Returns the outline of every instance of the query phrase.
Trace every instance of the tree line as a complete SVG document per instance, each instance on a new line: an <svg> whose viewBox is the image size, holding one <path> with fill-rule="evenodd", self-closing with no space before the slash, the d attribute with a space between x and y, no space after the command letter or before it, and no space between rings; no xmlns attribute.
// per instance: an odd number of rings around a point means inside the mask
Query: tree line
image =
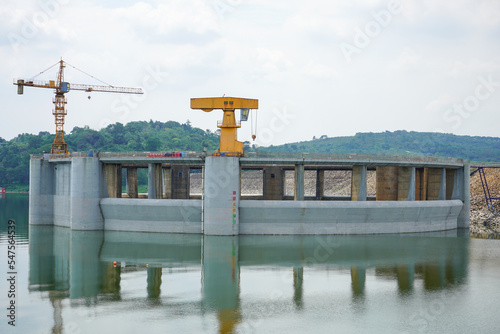
<svg viewBox="0 0 500 334"><path fill-rule="evenodd" d="M65 134L65 140L68 145L68 151L75 152L93 150L102 152L137 151L202 151L205 145L208 151L216 151L219 144L219 136L217 132L192 127L189 121L183 124L174 121L162 122L149 120L149 122L145 121L130 122L125 125L118 123L112 124L98 131L91 129L87 126L83 127L74 127L70 133ZM9 190L27 190L29 182L29 164L30 154L39 154L45 152L50 152L51 144L54 140L54 134L47 132L41 132L37 135L23 133L8 141L0 138L0 186L5 187Z"/></svg>

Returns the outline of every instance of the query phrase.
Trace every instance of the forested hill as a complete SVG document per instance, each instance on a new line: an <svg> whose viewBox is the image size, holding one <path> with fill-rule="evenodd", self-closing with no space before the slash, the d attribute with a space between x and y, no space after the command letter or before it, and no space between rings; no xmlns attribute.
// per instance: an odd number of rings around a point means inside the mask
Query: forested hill
<svg viewBox="0 0 500 334"><path fill-rule="evenodd" d="M102 152L107 151L113 152L122 151L202 151L205 144L209 152L217 149L219 144L219 137L217 133L192 127L189 121L184 124L172 121L165 122L151 121L141 121L126 124L116 123L97 131L91 129L87 126L83 128L77 127L73 128L71 132L64 136L70 152L87 151L91 149ZM37 135L22 134L9 141L0 138L0 186L8 189L27 189L29 182L29 154L37 154L50 151L54 136L48 132L41 132Z"/></svg>
<svg viewBox="0 0 500 334"><path fill-rule="evenodd" d="M448 134L396 131L380 133L359 133L354 136L317 139L283 145L248 149L269 152L351 153L366 154L414 155L466 158L476 162L500 162L500 138L492 137L481 137L459 136ZM116 123L98 131L83 127L76 127L64 137L71 152L86 151L91 149L102 152L111 151L201 151L205 145L208 151L215 151L219 144L219 133L192 127L188 120L184 125L177 122L140 121L126 124ZM22 134L9 141L0 138L0 186L5 187L9 190L27 189L29 181L29 155L49 152L55 135L41 131L38 135Z"/></svg>
<svg viewBox="0 0 500 334"><path fill-rule="evenodd" d="M354 136L326 138L294 143L277 146L272 146L260 149L270 152L300 152L323 153L346 153L369 154L408 155L418 155L462 158L477 162L500 162L500 138L494 137L460 136L449 134L414 132L400 131L390 132L386 131L382 133L358 133Z"/></svg>

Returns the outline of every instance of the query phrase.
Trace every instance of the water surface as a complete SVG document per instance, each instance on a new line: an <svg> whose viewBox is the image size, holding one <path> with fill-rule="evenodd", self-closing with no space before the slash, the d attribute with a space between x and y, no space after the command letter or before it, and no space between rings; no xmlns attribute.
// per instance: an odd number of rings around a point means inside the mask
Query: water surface
<svg viewBox="0 0 500 334"><path fill-rule="evenodd" d="M0 202L0 252L3 256L2 275L7 278L0 280L1 309L5 310L0 325L0 333L133 333L138 332L197 333L458 333L495 333L500 327L497 311L500 296L500 244L498 240L471 239L462 231L412 235L378 236L265 236L211 237L196 235L149 233L71 231L67 228L44 226L28 226L28 196L7 194ZM10 218L16 220L17 306L16 328L7 324L8 289L7 272L7 222Z"/></svg>

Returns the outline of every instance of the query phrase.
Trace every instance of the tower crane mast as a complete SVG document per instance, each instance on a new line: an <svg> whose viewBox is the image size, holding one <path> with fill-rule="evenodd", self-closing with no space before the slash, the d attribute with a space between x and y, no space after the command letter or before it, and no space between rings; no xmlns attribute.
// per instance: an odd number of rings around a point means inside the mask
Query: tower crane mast
<svg viewBox="0 0 500 334"><path fill-rule="evenodd" d="M64 69L67 63L66 63L61 59L59 62L59 70L56 80L42 81L36 81L32 79L15 79L13 84L18 86L18 94L23 94L25 85L27 87L49 88L55 90L55 96L53 100L54 106L53 114L55 117L56 132L54 141L51 146L51 154L68 153L67 145L64 139L64 124L67 113L65 109L67 102L65 95L67 93L71 90L76 90L88 92L101 92L116 93L139 94L144 94L141 88L118 87L109 85L105 86L101 85L71 84L64 80Z"/></svg>

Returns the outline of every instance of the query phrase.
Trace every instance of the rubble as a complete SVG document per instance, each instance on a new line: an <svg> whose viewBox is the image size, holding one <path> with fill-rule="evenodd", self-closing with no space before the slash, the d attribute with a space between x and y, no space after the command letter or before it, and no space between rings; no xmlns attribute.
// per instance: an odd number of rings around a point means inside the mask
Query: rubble
<svg viewBox="0 0 500 334"><path fill-rule="evenodd" d="M500 200L493 200L494 213L489 211L486 203L485 196L479 173L475 172L470 178L470 231L471 235L476 234L495 234L500 233ZM500 197L500 169L494 168L485 168L485 174L491 196L496 197ZM471 169L471 173L475 171L475 169Z"/></svg>

